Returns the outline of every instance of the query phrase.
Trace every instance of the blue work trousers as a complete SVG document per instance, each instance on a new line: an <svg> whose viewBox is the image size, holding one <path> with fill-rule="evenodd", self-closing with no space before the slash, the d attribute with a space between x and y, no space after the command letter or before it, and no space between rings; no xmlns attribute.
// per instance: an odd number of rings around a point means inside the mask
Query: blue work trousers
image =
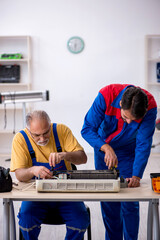
<svg viewBox="0 0 160 240"><path fill-rule="evenodd" d="M137 240L138 238L139 224L139 203L137 202L103 202L102 201L101 206L102 215L106 231L106 240L123 240L123 236L125 240ZM133 150L128 145L128 151L125 147L125 151L120 150L115 151L118 159L118 169L120 173L120 176L123 176L124 178L128 178L132 177L132 172L134 160L135 155ZM106 165L104 161L104 153L95 149L95 166L97 170L106 169L107 169ZM116 199L116 194L115 197Z"/></svg>
<svg viewBox="0 0 160 240"><path fill-rule="evenodd" d="M21 208L19 213L18 215L19 221L19 225L22 233L25 240L37 240L41 229L41 225L43 221L45 218L47 211L53 211L58 209L59 213L62 217L66 226L66 233L65 240L80 240L82 239L87 228L89 224L89 217L85 206L83 202L40 202L24 201L26 202L22 202ZM53 217L54 219L54 214Z"/></svg>
<svg viewBox="0 0 160 240"><path fill-rule="evenodd" d="M139 219L139 203L137 202L101 202L101 207L102 215L106 231L105 239L108 240L123 240L123 234L124 236L124 240L136 240L138 239Z"/></svg>

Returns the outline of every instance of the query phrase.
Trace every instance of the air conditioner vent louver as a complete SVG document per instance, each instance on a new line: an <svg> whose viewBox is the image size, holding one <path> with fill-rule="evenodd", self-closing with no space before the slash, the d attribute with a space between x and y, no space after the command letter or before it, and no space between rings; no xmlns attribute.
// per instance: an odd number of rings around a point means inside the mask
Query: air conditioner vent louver
<svg viewBox="0 0 160 240"><path fill-rule="evenodd" d="M38 192L119 192L120 190L120 180L119 178L117 179L92 179L55 179L46 179L36 180L36 188Z"/></svg>

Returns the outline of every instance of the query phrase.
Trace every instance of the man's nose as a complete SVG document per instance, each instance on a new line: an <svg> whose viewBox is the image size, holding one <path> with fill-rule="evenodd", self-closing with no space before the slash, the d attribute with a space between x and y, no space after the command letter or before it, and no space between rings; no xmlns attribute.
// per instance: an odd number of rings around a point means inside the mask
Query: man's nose
<svg viewBox="0 0 160 240"><path fill-rule="evenodd" d="M132 121L131 119L126 119L126 121L129 125Z"/></svg>
<svg viewBox="0 0 160 240"><path fill-rule="evenodd" d="M40 141L42 141L46 138L42 135L39 136Z"/></svg>

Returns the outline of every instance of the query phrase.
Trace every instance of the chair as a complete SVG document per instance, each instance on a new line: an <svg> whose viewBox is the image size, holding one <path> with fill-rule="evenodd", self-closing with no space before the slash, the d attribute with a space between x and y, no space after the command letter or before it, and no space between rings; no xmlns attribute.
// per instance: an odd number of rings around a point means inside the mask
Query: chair
<svg viewBox="0 0 160 240"><path fill-rule="evenodd" d="M65 224L61 216L54 210L54 212L50 211L52 212L48 212L48 213L42 224L53 225L61 225ZM91 240L91 225L90 210L88 206L86 205L85 204L88 214L89 214L90 224L87 229L87 239L90 240ZM19 227L19 240L24 240L22 233ZM72 169L75 170L77 170L76 166L74 164L70 164L72 165ZM81 239L84 240L84 239L85 238ZM54 215L54 219L53 217Z"/></svg>

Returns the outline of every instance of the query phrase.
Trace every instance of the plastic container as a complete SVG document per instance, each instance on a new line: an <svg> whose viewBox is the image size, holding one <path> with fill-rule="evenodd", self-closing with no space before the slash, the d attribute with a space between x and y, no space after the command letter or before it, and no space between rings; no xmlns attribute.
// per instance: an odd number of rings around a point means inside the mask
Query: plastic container
<svg viewBox="0 0 160 240"><path fill-rule="evenodd" d="M152 190L157 193L160 193L160 173L150 173L151 180L152 186Z"/></svg>

